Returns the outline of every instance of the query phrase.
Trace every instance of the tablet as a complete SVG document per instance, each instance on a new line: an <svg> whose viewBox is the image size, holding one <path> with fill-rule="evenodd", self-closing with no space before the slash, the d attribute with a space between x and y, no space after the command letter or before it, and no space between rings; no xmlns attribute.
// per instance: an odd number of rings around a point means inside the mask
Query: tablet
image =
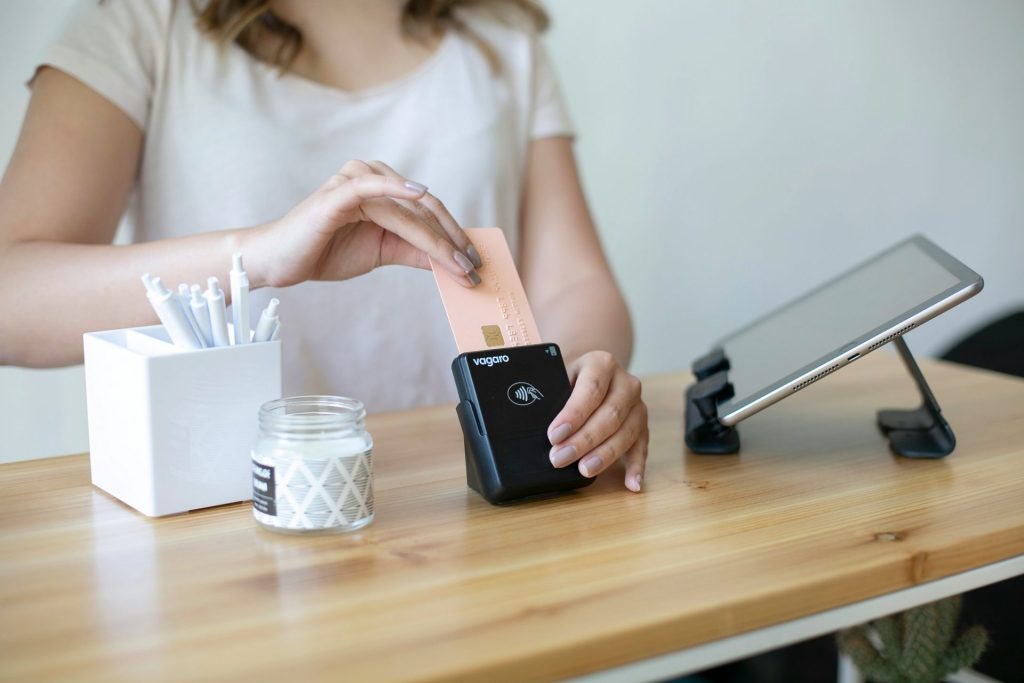
<svg viewBox="0 0 1024 683"><path fill-rule="evenodd" d="M917 235L870 259L718 342L730 364L728 377L735 390L734 396L718 405L719 421L730 426L832 373L978 293L984 287L982 277L923 236Z"/></svg>

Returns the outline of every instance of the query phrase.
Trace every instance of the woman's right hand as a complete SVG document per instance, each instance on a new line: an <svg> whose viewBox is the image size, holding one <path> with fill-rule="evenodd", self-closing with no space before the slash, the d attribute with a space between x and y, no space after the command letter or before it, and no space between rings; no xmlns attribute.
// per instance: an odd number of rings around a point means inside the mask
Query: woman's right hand
<svg viewBox="0 0 1024 683"><path fill-rule="evenodd" d="M171 240L155 240L126 247L110 245L137 180L144 140L143 131L124 111L77 79L57 69L44 66L32 81L33 94L19 140L0 186L0 291L25 292L28 298L0 296L0 363L42 367L82 363L82 334L87 331L138 326L156 322L151 306L139 293L139 273L158 273L168 282L202 282L212 273L225 279L231 253L242 252L252 286L287 286L315 278L350 279L389 262L429 268L429 260L459 281L471 286L475 275L471 242L440 202L381 163L350 162L285 216L260 226L203 232ZM82 286L52 287L53 272Z"/></svg>
<svg viewBox="0 0 1024 683"><path fill-rule="evenodd" d="M382 265L397 264L430 269L429 257L468 288L479 283L480 256L465 233L438 199L426 192L426 187L406 179L382 162L353 161L347 163L318 189L282 218L248 230L242 236L242 249L247 270L255 286L285 287L309 280L342 280L362 275Z"/></svg>

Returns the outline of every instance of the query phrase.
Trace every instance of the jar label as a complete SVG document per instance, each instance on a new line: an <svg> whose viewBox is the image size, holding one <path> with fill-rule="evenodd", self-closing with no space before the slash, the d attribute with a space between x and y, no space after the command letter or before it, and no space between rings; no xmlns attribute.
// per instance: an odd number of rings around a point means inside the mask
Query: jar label
<svg viewBox="0 0 1024 683"><path fill-rule="evenodd" d="M253 514L257 521L267 526L291 530L349 528L360 528L373 519L374 509L372 478L372 448L366 451L322 458L308 458L280 455L270 465L268 456L253 451Z"/></svg>
<svg viewBox="0 0 1024 683"><path fill-rule="evenodd" d="M276 516L277 512L275 490L275 467L261 464L253 459L252 464L253 488L253 506L255 510L267 515Z"/></svg>

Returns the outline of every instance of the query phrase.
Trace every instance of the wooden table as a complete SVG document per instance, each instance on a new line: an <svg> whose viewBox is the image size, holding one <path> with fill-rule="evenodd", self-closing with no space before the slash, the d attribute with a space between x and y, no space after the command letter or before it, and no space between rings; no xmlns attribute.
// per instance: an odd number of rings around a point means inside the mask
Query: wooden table
<svg viewBox="0 0 1024 683"><path fill-rule="evenodd" d="M410 680L542 681L612 669L596 680L651 678L717 662L1024 571L1024 381L932 361L922 365L960 441L956 453L941 462L893 458L873 424L875 408L917 405L914 388L895 356L880 352L741 424L744 452L738 456L694 456L684 452L681 435L682 373L652 377L644 385L651 412L652 447L644 494L624 491L618 470L578 494L508 507L492 507L465 488L460 431L451 406L376 416L368 421L376 442L378 520L358 535L291 537L265 532L252 522L248 505L239 504L156 520L145 518L90 485L86 455L0 466L0 679L25 681L286 680L377 681Z"/></svg>

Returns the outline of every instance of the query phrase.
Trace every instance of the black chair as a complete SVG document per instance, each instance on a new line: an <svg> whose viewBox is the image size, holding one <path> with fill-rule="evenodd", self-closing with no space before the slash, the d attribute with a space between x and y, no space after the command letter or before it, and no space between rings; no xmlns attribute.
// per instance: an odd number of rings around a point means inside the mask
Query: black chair
<svg viewBox="0 0 1024 683"><path fill-rule="evenodd" d="M1024 378L1024 311L1017 311L984 326L954 345L940 357L945 360L1013 375Z"/></svg>
<svg viewBox="0 0 1024 683"><path fill-rule="evenodd" d="M972 669L1003 682L1024 682L1024 577L1017 577L965 593L963 604L963 622L983 624L989 630L990 642L984 655ZM946 360L1024 378L1024 310L1010 314L982 327L954 345L940 357Z"/></svg>

